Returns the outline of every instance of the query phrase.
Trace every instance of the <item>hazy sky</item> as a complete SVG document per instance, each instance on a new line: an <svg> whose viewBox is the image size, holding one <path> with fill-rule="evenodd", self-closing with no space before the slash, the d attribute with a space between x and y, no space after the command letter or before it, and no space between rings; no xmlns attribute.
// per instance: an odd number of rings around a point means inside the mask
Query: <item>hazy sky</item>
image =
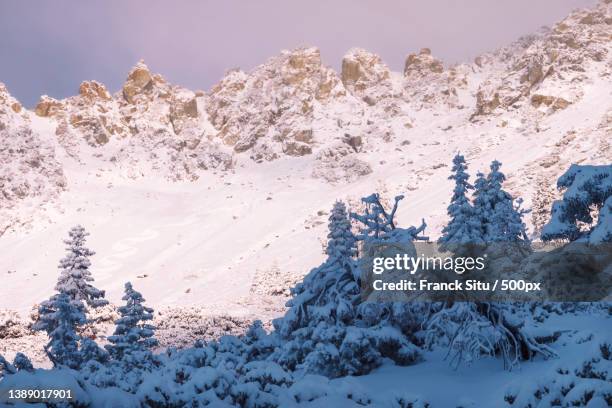
<svg viewBox="0 0 612 408"><path fill-rule="evenodd" d="M358 46L379 54L392 69L401 71L406 54L430 47L434 55L449 63L470 60L482 52L494 49L562 18L575 8L593 5L596 0L338 0L274 1L270 0L164 1L141 0L101 1L68 1L0 0L0 82L4 82L12 94L28 106L34 105L42 93L61 98L75 94L81 81L91 79L101 81L113 92L119 89L131 67L142 57L154 72L160 73L172 82L194 89L208 90L230 68L252 69L280 51L304 45L315 45L320 47L325 64L339 68L342 56L351 47Z"/></svg>

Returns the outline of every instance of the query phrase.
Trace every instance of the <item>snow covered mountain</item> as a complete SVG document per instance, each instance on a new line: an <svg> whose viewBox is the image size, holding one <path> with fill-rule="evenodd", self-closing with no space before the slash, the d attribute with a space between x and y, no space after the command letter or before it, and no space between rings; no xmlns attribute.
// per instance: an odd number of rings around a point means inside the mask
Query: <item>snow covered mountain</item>
<svg viewBox="0 0 612 408"><path fill-rule="evenodd" d="M81 223L91 232L91 247L96 250L92 270L99 287L106 289L112 302L118 300L125 280L137 281L139 289L153 305L193 305L236 313L276 313L278 303L261 297L262 287L287 286L287 276L301 276L323 258L326 215L336 198L357 206L358 198L377 191L384 195L407 194L399 220L404 226L428 220L428 235L437 237L444 222L452 185L447 179L452 156L459 150L465 155L472 175L498 158L508 179L506 188L534 209L529 224L534 237L547 220L553 198L558 197L554 182L572 163L605 164L612 162L612 4L605 0L592 9L576 11L554 26L473 61L447 68L428 48L406 57L404 72L392 72L378 56L356 47L344 56L340 73L325 65L316 47L284 51L250 72L231 70L208 92L190 90L171 84L140 61L129 73L122 89L113 94L97 81L82 82L77 95L60 101L44 95L33 111L26 110L0 85L0 277L0 309L26 310L50 294L58 274L54 266L64 250L61 240L71 226Z"/></svg>

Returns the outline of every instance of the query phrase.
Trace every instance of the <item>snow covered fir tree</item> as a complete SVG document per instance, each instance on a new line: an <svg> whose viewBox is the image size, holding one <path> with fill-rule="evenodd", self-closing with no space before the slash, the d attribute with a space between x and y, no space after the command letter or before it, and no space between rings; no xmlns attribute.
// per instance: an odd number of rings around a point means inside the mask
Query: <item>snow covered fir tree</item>
<svg viewBox="0 0 612 408"><path fill-rule="evenodd" d="M345 205L337 201L330 215L327 254L327 260L320 266L312 270L293 290L293 298L288 304L289 309L284 317L275 321L274 325L283 340L280 348L274 353L273 358L289 370L301 369L308 373L322 373L330 377L365 374L381 364L384 357L390 358L400 364L412 364L418 360L419 354L417 349L393 321L381 321L380 318L387 310L374 304L360 304L360 274L356 261L356 250L357 238L353 235ZM385 233L391 233L396 230L393 218L400 198L398 198L392 211L388 214L375 195L362 199L366 205L366 212L363 216L352 215L365 223L359 239L381 239ZM408 235L415 231L409 230Z"/></svg>
<svg viewBox="0 0 612 408"><path fill-rule="evenodd" d="M515 199L502 187L506 176L500 171L501 163L495 159L490 166L490 171L488 175L478 172L474 185L470 184L465 159L462 155L458 154L453 159L452 175L448 178L455 181L455 187L447 212L450 219L448 223L443 229L438 242L442 248L454 252L461 251L469 253L474 246L485 247L493 243L525 243L529 242L523 217L530 211L521 208L522 198ZM471 201L467 194L469 190L473 191Z"/></svg>
<svg viewBox="0 0 612 408"><path fill-rule="evenodd" d="M104 299L105 292L96 288L90 284L93 280L90 270L91 262L88 258L96 253L85 246L86 237L89 235L82 226L78 225L69 230L69 239L64 241L67 246L67 254L59 263L60 274L57 284L55 288L58 292L67 294L72 300L85 302L89 307L99 307L108 304L108 301Z"/></svg>
<svg viewBox="0 0 612 408"><path fill-rule="evenodd" d="M121 317L116 322L116 328L114 334L108 337L109 344L105 346L112 358L121 362L127 365L127 369L143 364L148 364L152 359L150 350L159 344L153 336L155 327L146 322L153 320L153 309L143 305L144 299L140 293L134 290L131 283L127 282L125 285L125 294L122 299L127 303L118 309Z"/></svg>
<svg viewBox="0 0 612 408"><path fill-rule="evenodd" d="M47 301L43 303L39 309L39 320L33 325L33 329L38 330L45 331L49 338L49 342L45 347L45 352L54 366L64 366L75 369L79 368L83 362L82 356L79 350L79 337L76 332L78 327L85 324L86 320L83 303L79 300L74 300L66 293L60 292Z"/></svg>
<svg viewBox="0 0 612 408"><path fill-rule="evenodd" d="M487 243L504 242L524 242L528 241L525 224L522 217L529 212L521 208L522 199L515 200L508 192L503 189L503 184L506 178L500 170L502 164L495 159L490 166L490 171L486 178L480 172L475 184L474 201L475 213L481 224L483 240Z"/></svg>
<svg viewBox="0 0 612 408"><path fill-rule="evenodd" d="M438 241L441 245L442 249L447 249L457 253L461 246L465 247L471 244L480 245L484 244L485 238L483 231L483 223L481 217L476 215L476 210L467 196L468 191L475 189L469 182L469 176L466 171L467 167L464 156L457 154L453 160L452 175L448 178L455 181L455 187L453 191L453 195L447 211L450 219L447 225L443 228L441 236ZM479 186L481 191L485 186Z"/></svg>
<svg viewBox="0 0 612 408"><path fill-rule="evenodd" d="M560 239L593 243L612 242L612 165L604 166L591 166L574 164L559 178L557 185L560 190L565 190L562 200L558 200L553 203L551 219L543 229L541 237L545 240L551 240ZM594 223L594 211L598 222Z"/></svg>
<svg viewBox="0 0 612 408"><path fill-rule="evenodd" d="M226 335L210 341L198 340L191 347L158 349L152 309L144 305L144 297L127 282L113 335L95 340L83 336L78 329L87 323L85 307L102 304L104 292L93 288L88 257L93 253L84 247L85 232L81 227L71 230L68 255L61 263L61 275L56 294L39 307L39 317L33 328L45 332L49 339L45 349L53 369L34 368L27 356L20 354L11 362L0 356L0 399L0 403L7 404L6 391L37 384L43 387L69 387L75 394L71 406L172 407L295 407L304 406L436 408L416 388L386 394L384 379L403 377L423 386L422 377L440 388L453 386L439 370L462 370L458 377L476 370L492 370L479 360L490 359L510 371L505 377L518 380L504 389L495 406L514 408L555 407L600 407L612 404L612 339L555 327L562 317L571 322L610 314L610 303L600 302L571 307L543 302L489 302L364 300L364 265L371 261L370 249L389 244L410 247L419 241L428 241L424 219L420 226L401 227L397 219L401 194L389 202L376 193L362 198L362 212L349 212L344 202L337 201L330 211L325 259L292 288L285 315L274 320L272 330L266 331L258 320L241 336ZM454 187L448 210L448 222L439 241L451 251L466 242L519 242L529 245L522 217L526 213L503 188L504 178L499 161L492 162L489 175L478 175L472 188L463 155L454 157L451 177ZM544 230L550 239L581 240L607 239L609 230L610 166L573 166L558 182L566 191L563 199L553 205L551 222ZM539 382L521 383L521 370L531 371L536 366ZM574 350L584 342L592 345L590 354L579 354ZM443 360L447 362L432 372L427 364ZM458 401L452 408L476 405ZM600 210L586 218L586 208ZM394 376L384 377L390 369Z"/></svg>

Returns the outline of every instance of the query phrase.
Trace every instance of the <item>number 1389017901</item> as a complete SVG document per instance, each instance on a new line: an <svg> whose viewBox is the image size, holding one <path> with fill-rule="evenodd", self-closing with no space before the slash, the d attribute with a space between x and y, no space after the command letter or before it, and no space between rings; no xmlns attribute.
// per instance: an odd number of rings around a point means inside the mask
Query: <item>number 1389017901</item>
<svg viewBox="0 0 612 408"><path fill-rule="evenodd" d="M20 400L28 402L57 402L71 400L73 399L73 392L69 389L8 389L4 397L8 400L13 401Z"/></svg>

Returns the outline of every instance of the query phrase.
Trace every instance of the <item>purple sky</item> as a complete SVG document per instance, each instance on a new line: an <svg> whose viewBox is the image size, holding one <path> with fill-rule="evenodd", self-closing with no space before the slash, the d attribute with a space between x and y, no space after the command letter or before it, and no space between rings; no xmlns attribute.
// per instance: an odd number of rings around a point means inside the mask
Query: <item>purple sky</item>
<svg viewBox="0 0 612 408"><path fill-rule="evenodd" d="M401 71L406 54L430 47L434 55L449 63L470 60L479 54L496 48L561 19L573 9L594 4L596 0L519 0L505 1L483 0L344 0L272 1L268 0L168 1L145 0L69 1L0 0L0 82L4 82L12 94L28 106L33 106L42 93L61 98L75 94L82 80L95 79L102 82L113 92L121 86L129 69L142 57L154 72L160 73L172 82L194 89L208 89L219 80L227 69L237 67L248 71L280 51L304 45L315 45L320 48L326 64L339 68L342 56L350 47L358 46L379 54L392 69Z"/></svg>

